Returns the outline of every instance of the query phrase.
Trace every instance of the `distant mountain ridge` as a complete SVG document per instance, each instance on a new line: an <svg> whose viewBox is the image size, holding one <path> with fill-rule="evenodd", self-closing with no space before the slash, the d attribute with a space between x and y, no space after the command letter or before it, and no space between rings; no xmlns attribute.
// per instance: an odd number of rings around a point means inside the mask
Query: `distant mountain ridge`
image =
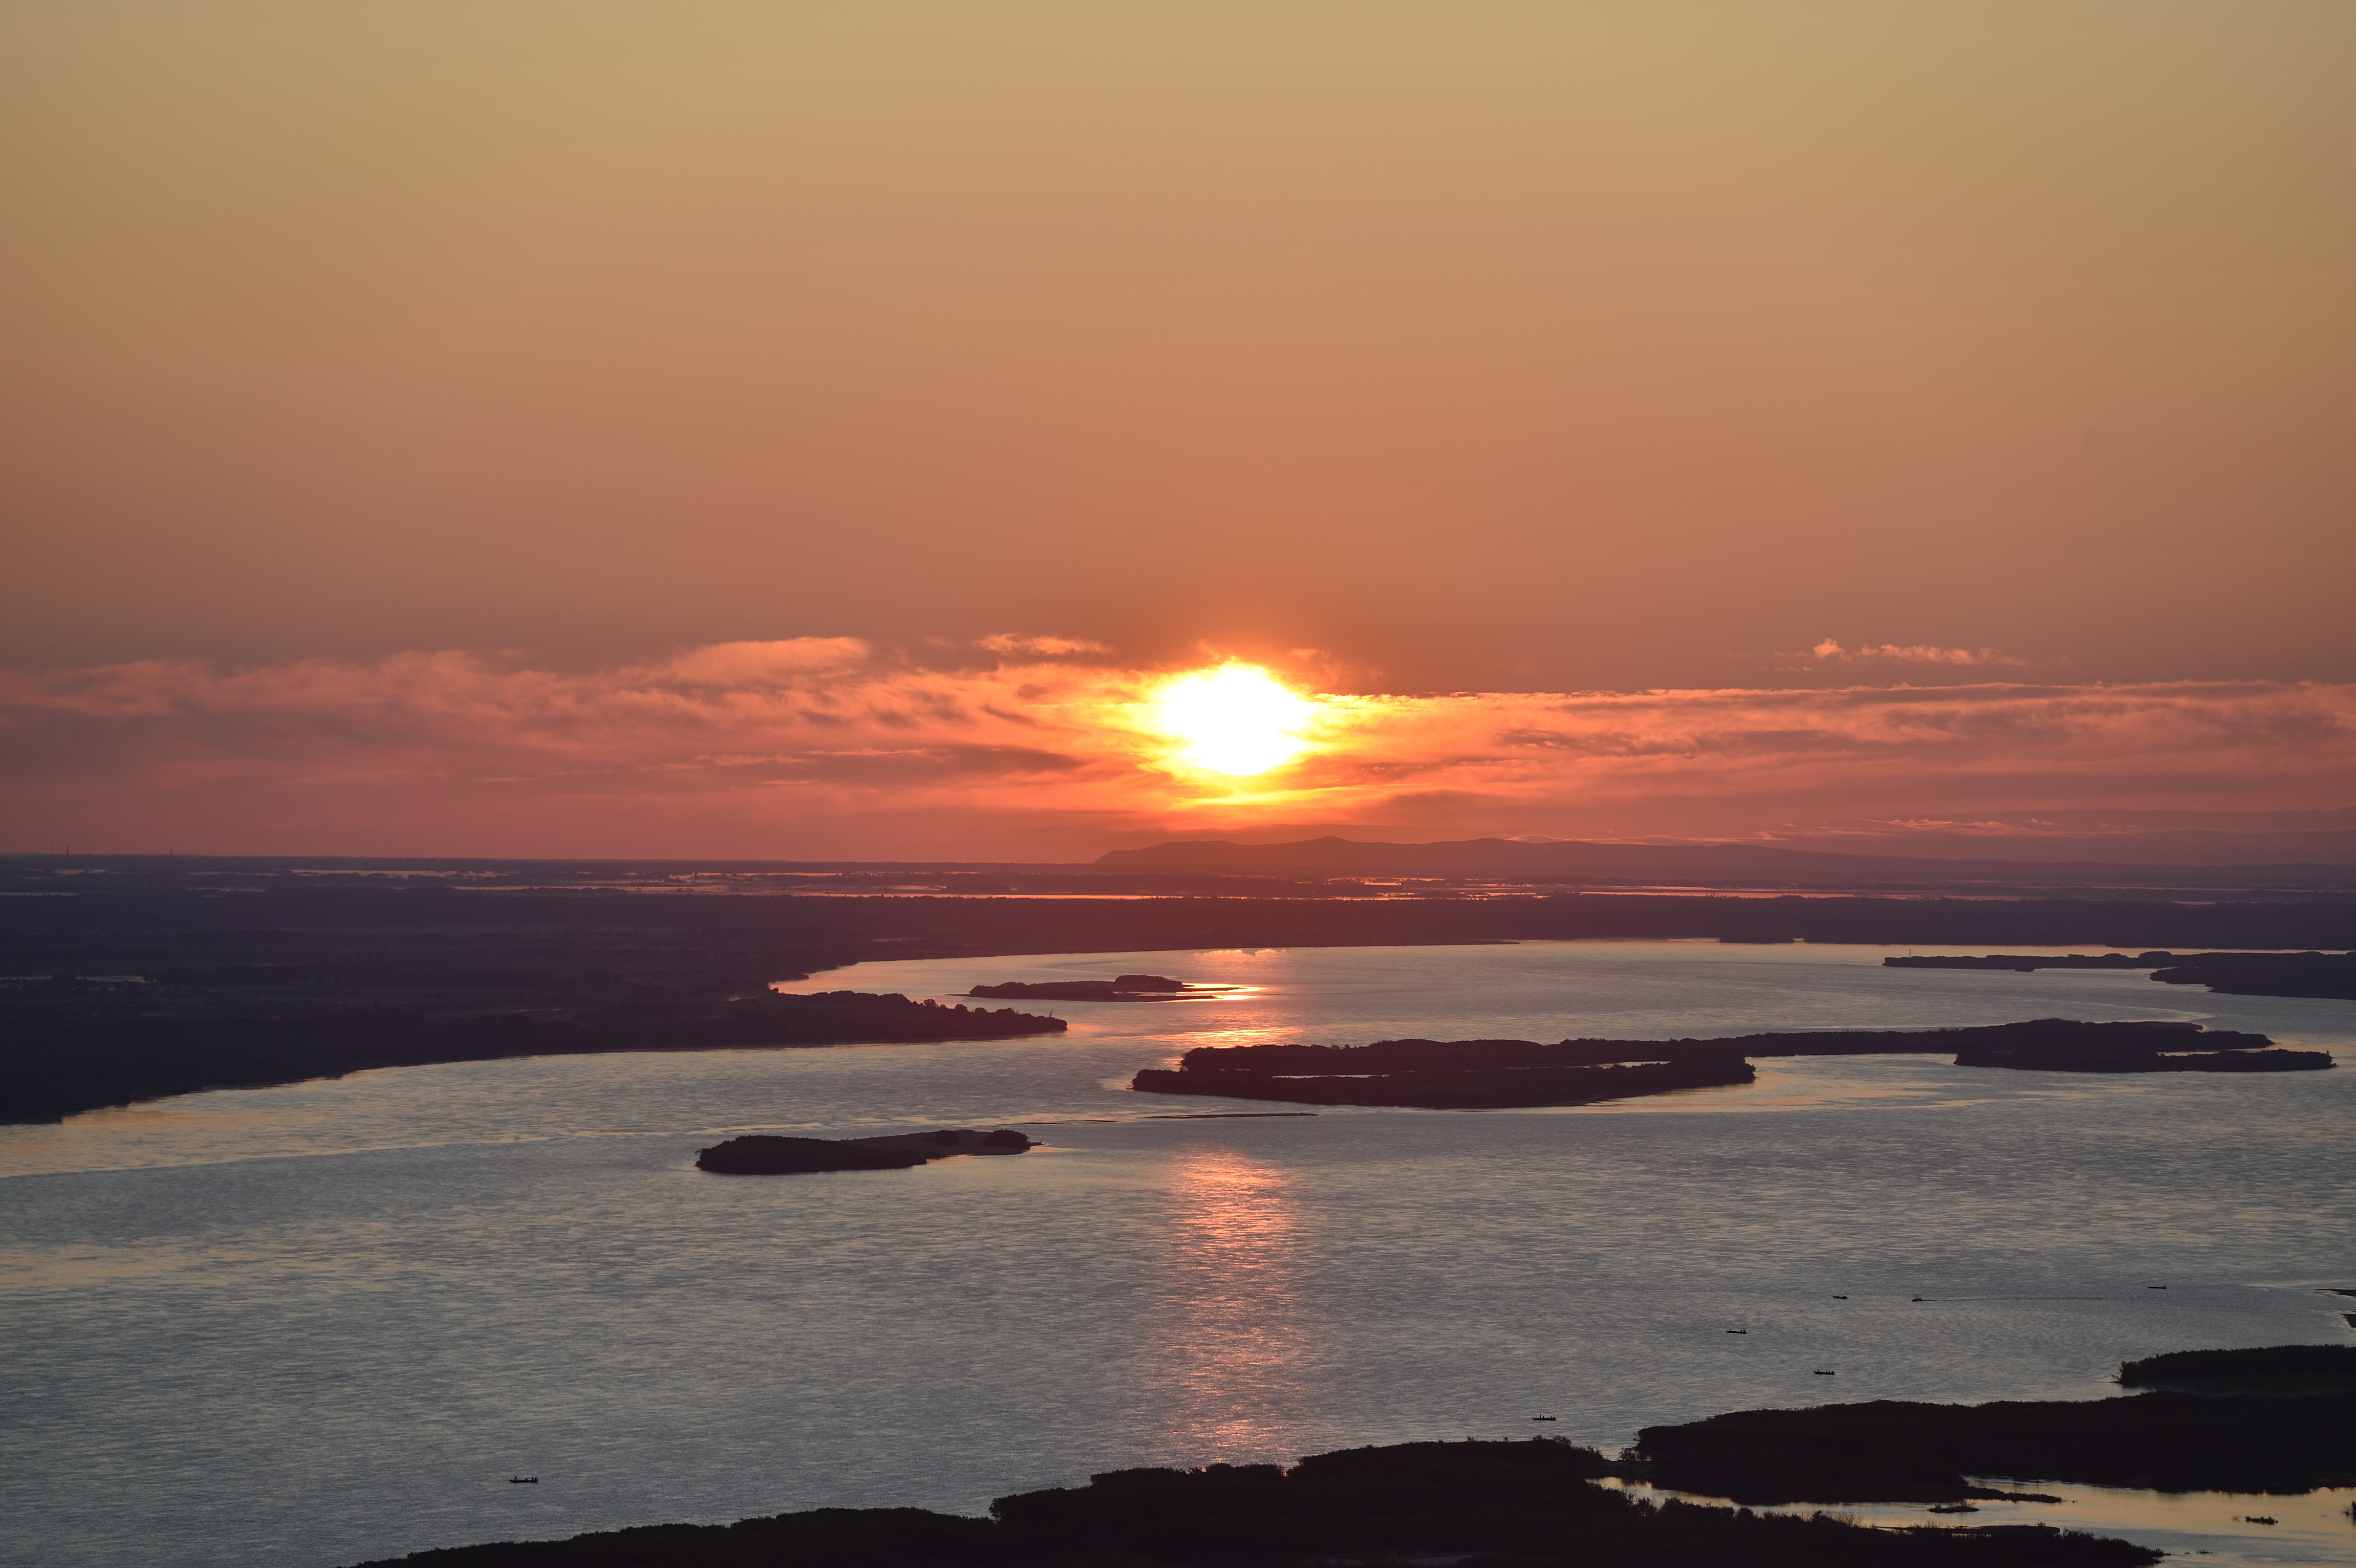
<svg viewBox="0 0 2356 1568"><path fill-rule="evenodd" d="M1630 881L1646 884L1725 882L1834 887L1996 884L2012 886L2264 887L2308 891L2356 889L2356 867L2300 863L2268 865L2143 865L2094 861L2048 862L1865 855L1752 845L1651 845L1566 840L1541 842L1492 838L1412 844L1359 841L1329 836L1293 843L1251 846L1229 841L1183 841L1102 854L1093 864L1106 869L1229 873L1312 873L1323 876L1477 877L1542 880Z"/></svg>

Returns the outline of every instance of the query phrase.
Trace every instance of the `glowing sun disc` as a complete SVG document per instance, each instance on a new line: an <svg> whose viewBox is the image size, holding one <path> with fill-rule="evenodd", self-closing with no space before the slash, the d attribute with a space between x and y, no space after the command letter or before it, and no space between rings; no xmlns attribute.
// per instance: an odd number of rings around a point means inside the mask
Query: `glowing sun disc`
<svg viewBox="0 0 2356 1568"><path fill-rule="evenodd" d="M1312 716L1312 707L1255 666L1233 665L1181 677L1163 688L1157 700L1156 725L1183 744L1179 760L1208 771L1235 775L1258 774L1294 758L1306 744L1296 734Z"/></svg>

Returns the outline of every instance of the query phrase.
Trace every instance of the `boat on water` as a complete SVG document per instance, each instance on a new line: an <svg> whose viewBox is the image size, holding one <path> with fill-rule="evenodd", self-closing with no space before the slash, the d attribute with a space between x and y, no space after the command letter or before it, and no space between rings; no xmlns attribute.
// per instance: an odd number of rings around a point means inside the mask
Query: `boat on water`
<svg viewBox="0 0 2356 1568"><path fill-rule="evenodd" d="M508 1478L509 1484L539 1484L539 1477L535 1476L530 1477L512 1476Z"/></svg>

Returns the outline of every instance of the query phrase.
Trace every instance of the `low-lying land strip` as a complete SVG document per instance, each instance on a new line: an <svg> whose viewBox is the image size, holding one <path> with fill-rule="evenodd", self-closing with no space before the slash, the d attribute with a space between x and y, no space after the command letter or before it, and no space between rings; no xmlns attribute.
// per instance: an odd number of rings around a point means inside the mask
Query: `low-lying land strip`
<svg viewBox="0 0 2356 1568"><path fill-rule="evenodd" d="M2356 1346L2297 1345L2251 1349L2177 1351L2122 1364L2119 1380L2123 1386L2213 1393L2319 1394L2356 1392Z"/></svg>
<svg viewBox="0 0 2356 1568"><path fill-rule="evenodd" d="M2356 1000L2356 954L2301 953L2207 953L2180 955L2166 951L2147 951L2133 955L2121 953L2056 955L2020 955L1885 956L1883 965L1895 968L1997 970L2028 973L2044 969L2151 970L2153 981L2176 985L2200 985L2217 994Z"/></svg>

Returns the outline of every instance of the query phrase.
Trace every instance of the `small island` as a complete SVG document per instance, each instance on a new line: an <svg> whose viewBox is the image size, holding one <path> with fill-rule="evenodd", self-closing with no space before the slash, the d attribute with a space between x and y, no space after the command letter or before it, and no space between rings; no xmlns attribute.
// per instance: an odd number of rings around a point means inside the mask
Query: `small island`
<svg viewBox="0 0 2356 1568"><path fill-rule="evenodd" d="M972 997L997 999L1131 1002L1157 1002L1215 998L1243 988L1235 986L1202 985L1151 975L1121 975L1110 981L1010 982L972 987L966 995Z"/></svg>
<svg viewBox="0 0 2356 1568"><path fill-rule="evenodd" d="M1023 1134L1008 1128L984 1134L968 1129L944 1129L935 1132L837 1140L768 1135L744 1135L698 1151L697 1168L722 1175L764 1175L908 1169L937 1159L965 1154L1002 1155L1023 1153L1036 1145Z"/></svg>

